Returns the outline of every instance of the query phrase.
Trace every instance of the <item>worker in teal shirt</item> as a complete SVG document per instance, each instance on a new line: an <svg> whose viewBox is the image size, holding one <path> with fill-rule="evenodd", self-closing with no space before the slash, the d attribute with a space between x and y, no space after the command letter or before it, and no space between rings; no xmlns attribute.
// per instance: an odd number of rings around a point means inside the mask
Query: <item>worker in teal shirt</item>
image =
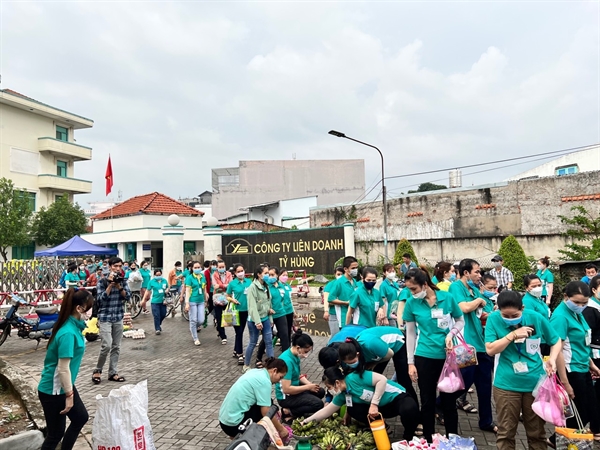
<svg viewBox="0 0 600 450"><path fill-rule="evenodd" d="M552 374L556 371L558 358L561 347L561 341L547 320L537 313L524 309L520 294L514 291L506 290L498 295L497 304L498 310L490 314L487 321L485 332L486 352L491 356L499 355L498 363L494 379L494 397L498 422L497 445L499 449L516 449L515 437L521 416L526 432L529 449L546 449L545 421L533 412L532 406L534 399L532 393L541 376L545 373ZM539 353L539 346L542 341L552 345L549 359L545 364Z"/></svg>
<svg viewBox="0 0 600 450"><path fill-rule="evenodd" d="M385 305L386 311L386 318L383 324L394 327L398 326L396 314L399 302L400 288L397 282L397 275L393 264L388 263L383 266L383 274L384 276L379 288L380 293Z"/></svg>
<svg viewBox="0 0 600 450"><path fill-rule="evenodd" d="M245 269L243 265L238 263L233 266L234 274L233 280L228 284L226 293L229 301L237 305L239 316L239 325L234 327L235 332L234 357L238 357L238 365L244 365L243 344L243 336L248 316L248 309L247 292L252 282L250 278L246 278Z"/></svg>
<svg viewBox="0 0 600 450"><path fill-rule="evenodd" d="M346 323L353 323L357 325L362 325L368 327L373 327L377 326L378 314L381 310L380 320L385 318L385 310L380 293L375 287L377 279L377 271L370 267L363 268L363 284L359 285L350 299L349 307L347 312Z"/></svg>
<svg viewBox="0 0 600 450"><path fill-rule="evenodd" d="M154 269L154 278L149 283L141 304L142 308L144 308L149 297L151 297L151 307L154 320L155 334L160 335L162 331L161 325L166 316L166 306L164 303L166 293L168 292L169 286L167 279L162 277L162 269Z"/></svg>
<svg viewBox="0 0 600 450"><path fill-rule="evenodd" d="M346 256L343 261L344 275L334 283L329 293L328 302L334 305L339 328L342 328L346 323L347 314L349 302L358 286L358 283L354 280L358 275L358 261L353 256Z"/></svg>
<svg viewBox="0 0 600 450"><path fill-rule="evenodd" d="M465 342L474 347L477 354L478 364L461 370L466 391L475 383L478 398L479 414L479 428L484 431L497 432L497 426L493 421L491 400L492 392L492 375L494 364L493 359L486 353L483 328L481 318L491 312L493 308L481 294L479 290L481 277L480 266L477 261L470 259L463 259L459 264L459 275L460 279L451 284L448 292L453 295L464 315L465 320L464 337ZM466 398L460 400L459 405L465 412L473 408Z"/></svg>
<svg viewBox="0 0 600 450"><path fill-rule="evenodd" d="M286 289L279 283L280 269L276 267L270 267L268 285L271 298L271 307L274 312L271 316L271 322L275 325L277 332L277 337L281 345L282 352L286 350L290 347L290 340L285 304ZM262 339L257 352L257 360L262 361L266 347L264 340Z"/></svg>
<svg viewBox="0 0 600 450"><path fill-rule="evenodd" d="M550 261L548 257L545 257L538 260L537 267L537 271L536 275L539 277L542 282L542 295L541 299L549 306L551 304L552 294L553 296L554 278L553 273L549 270Z"/></svg>
<svg viewBox="0 0 600 450"><path fill-rule="evenodd" d="M328 322L329 327L331 336L334 336L340 329L337 317L336 312L335 304L329 302L329 296L332 288L337 280L344 276L344 270L342 266L338 266L335 270L335 279L329 282L324 286L323 290L324 312L323 318Z"/></svg>
<svg viewBox="0 0 600 450"><path fill-rule="evenodd" d="M542 293L543 291L542 282L538 275L532 274L528 274L524 278L525 293L523 297L523 301L524 307L528 310L537 312L543 316L544 318L549 320L551 312L546 302L542 300Z"/></svg>
<svg viewBox="0 0 600 450"><path fill-rule="evenodd" d="M283 295L283 306L285 314L287 324L288 336L291 340L291 338L294 322L294 317L295 311L292 300L292 288L288 282L289 278L287 270L281 269L278 279L278 287Z"/></svg>
<svg viewBox="0 0 600 450"><path fill-rule="evenodd" d="M147 289L151 278L151 272L149 267L149 263L146 261L142 261L139 271L142 277L142 282L140 292L141 297L144 298ZM149 314L149 311L145 308L143 308L142 314Z"/></svg>

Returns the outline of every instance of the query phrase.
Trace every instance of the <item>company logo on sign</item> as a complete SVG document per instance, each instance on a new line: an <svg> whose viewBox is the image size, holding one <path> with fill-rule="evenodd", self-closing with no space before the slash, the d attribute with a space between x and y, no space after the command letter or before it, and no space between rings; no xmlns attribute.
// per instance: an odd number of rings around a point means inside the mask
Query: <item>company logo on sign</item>
<svg viewBox="0 0 600 450"><path fill-rule="evenodd" d="M252 254L252 246L247 240L239 238L231 241L226 247L225 254L228 255L247 255Z"/></svg>

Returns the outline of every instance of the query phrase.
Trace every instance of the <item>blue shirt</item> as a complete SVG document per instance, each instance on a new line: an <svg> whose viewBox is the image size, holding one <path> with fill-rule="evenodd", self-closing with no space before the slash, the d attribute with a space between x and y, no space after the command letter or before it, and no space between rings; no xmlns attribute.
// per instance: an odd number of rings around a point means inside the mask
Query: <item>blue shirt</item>
<svg viewBox="0 0 600 450"><path fill-rule="evenodd" d="M106 291L109 284L108 279L104 278L98 281L97 290L98 312L98 322L109 322L113 323L121 321L124 315L124 301L129 301L131 294L129 288L125 283L123 287L125 294L123 297L117 288L113 287L111 290L109 295Z"/></svg>

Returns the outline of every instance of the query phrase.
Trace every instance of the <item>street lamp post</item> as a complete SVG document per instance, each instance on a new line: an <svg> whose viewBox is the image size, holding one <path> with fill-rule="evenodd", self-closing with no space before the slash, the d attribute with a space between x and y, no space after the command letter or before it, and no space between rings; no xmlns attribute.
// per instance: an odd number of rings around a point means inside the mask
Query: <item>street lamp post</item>
<svg viewBox="0 0 600 450"><path fill-rule="evenodd" d="M381 169L382 173L381 178L382 187L383 205L384 234L384 250L385 262L388 263L389 262L388 253L388 245L387 240L388 236L387 231L387 226L388 222L387 217L386 189L385 183L384 168L384 158L382 153L379 148L373 145L367 143L347 136L343 133L335 130L331 130L328 134L338 137L347 139L361 144L376 149L381 157Z"/></svg>

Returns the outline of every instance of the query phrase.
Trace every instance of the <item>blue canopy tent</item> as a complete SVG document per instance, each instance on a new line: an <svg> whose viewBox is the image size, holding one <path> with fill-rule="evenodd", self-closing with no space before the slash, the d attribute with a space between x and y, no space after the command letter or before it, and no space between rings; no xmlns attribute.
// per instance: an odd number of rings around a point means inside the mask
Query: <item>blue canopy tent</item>
<svg viewBox="0 0 600 450"><path fill-rule="evenodd" d="M46 257L69 256L107 255L118 255L118 249L109 248L95 245L85 240L78 236L74 236L73 238L55 247L48 249L34 252L35 257Z"/></svg>

